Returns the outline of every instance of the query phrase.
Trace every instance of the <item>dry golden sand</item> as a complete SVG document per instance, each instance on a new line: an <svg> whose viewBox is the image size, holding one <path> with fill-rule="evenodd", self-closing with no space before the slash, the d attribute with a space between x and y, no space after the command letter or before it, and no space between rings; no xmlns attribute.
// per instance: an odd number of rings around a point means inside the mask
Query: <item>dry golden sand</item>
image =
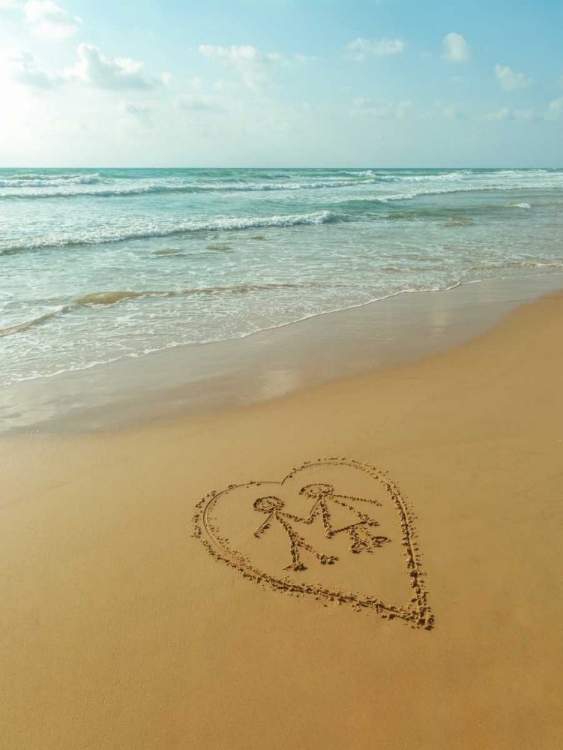
<svg viewBox="0 0 563 750"><path fill-rule="evenodd" d="M242 410L103 435L44 438L4 438L0 443L0 646L0 747L10 750L97 750L327 748L558 750L563 746L563 600L561 566L563 519L563 297L560 293L520 309L492 331L462 347L419 362L336 383ZM238 523L237 502L258 529L272 505L248 506L257 490L266 497L283 492L273 484L230 489L232 504L210 512L210 530L226 524L236 552L263 555L256 568L266 576L259 583L209 552L204 534L193 538L195 506L207 493L250 482L281 482L292 469L328 456L386 470L373 497L392 543L354 556L339 534L339 563L326 566L302 547L307 572L279 571L279 578L305 575L313 590L297 597L276 589L266 577L282 565L287 535L281 523L248 542L248 523ZM394 488L413 505L417 518L408 518L420 546L421 580L436 622L431 630L384 618L376 606L355 611L348 600L338 605L323 594L337 573L344 589L364 588L365 598L400 597L410 567L400 518L392 516ZM311 476L355 497L371 492L368 475L330 475L316 465ZM288 481L286 504L300 487Z"/></svg>

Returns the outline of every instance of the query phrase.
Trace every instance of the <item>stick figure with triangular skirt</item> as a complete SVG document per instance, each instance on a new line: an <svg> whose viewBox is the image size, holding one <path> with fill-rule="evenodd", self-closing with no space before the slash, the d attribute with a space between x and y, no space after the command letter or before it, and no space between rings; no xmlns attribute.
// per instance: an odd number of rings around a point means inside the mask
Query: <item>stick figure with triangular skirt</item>
<svg viewBox="0 0 563 750"><path fill-rule="evenodd" d="M351 551L356 554L365 551L370 553L391 541L388 537L374 534L372 530L380 524L366 514L352 506L347 501L370 503L379 506L383 505L378 501L344 495L335 494L333 485L322 483L304 485L299 494L315 502L306 521L310 525L320 514L327 538L332 538L336 535L344 532L349 535L351 542ZM350 519L351 523L338 528L334 526L331 510L335 505L346 510ZM338 514L342 516L342 510Z"/></svg>

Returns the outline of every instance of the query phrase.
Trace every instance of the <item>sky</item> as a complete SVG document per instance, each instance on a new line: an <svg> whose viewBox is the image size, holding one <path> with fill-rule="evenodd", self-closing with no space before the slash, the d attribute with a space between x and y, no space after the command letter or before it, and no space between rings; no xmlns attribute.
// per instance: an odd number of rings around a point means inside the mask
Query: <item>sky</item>
<svg viewBox="0 0 563 750"><path fill-rule="evenodd" d="M563 167L563 3L559 0L425 0L141 0L0 0L0 167L312 167L333 166L412 167Z"/></svg>

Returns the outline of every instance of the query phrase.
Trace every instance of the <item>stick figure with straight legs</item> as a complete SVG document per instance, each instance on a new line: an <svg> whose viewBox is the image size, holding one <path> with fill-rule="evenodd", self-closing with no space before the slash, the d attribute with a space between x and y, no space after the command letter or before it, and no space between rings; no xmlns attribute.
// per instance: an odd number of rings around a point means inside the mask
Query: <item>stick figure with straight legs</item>
<svg viewBox="0 0 563 750"><path fill-rule="evenodd" d="M253 535L259 539L270 527L275 522L284 529L290 539L292 563L285 570L301 571L307 569L301 558L301 553L304 549L313 555L323 564L332 564L339 559L334 556L330 556L319 553L296 532L291 522L310 523L309 519L302 518L283 511L285 504L280 498L273 496L269 496L256 499L254 503L255 510L268 516Z"/></svg>
<svg viewBox="0 0 563 750"><path fill-rule="evenodd" d="M312 523L317 517L321 517L327 538L333 538L336 534L347 533L351 541L351 551L356 554L364 551L371 552L391 541L388 537L374 534L372 530L380 524L345 501L354 501L372 504L378 506L382 505L379 501L343 495L335 494L333 485L322 483L304 485L299 494L314 502L306 523ZM334 527L331 515L331 506L336 505L347 510L353 523L338 528Z"/></svg>

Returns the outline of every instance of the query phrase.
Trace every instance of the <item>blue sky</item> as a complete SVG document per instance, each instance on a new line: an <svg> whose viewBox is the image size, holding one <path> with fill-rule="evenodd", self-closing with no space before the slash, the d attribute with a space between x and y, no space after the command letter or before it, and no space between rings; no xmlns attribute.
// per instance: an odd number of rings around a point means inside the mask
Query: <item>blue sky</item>
<svg viewBox="0 0 563 750"><path fill-rule="evenodd" d="M196 4L177 0L0 0L0 166L563 166L563 4L557 0L454 0L208 0Z"/></svg>

